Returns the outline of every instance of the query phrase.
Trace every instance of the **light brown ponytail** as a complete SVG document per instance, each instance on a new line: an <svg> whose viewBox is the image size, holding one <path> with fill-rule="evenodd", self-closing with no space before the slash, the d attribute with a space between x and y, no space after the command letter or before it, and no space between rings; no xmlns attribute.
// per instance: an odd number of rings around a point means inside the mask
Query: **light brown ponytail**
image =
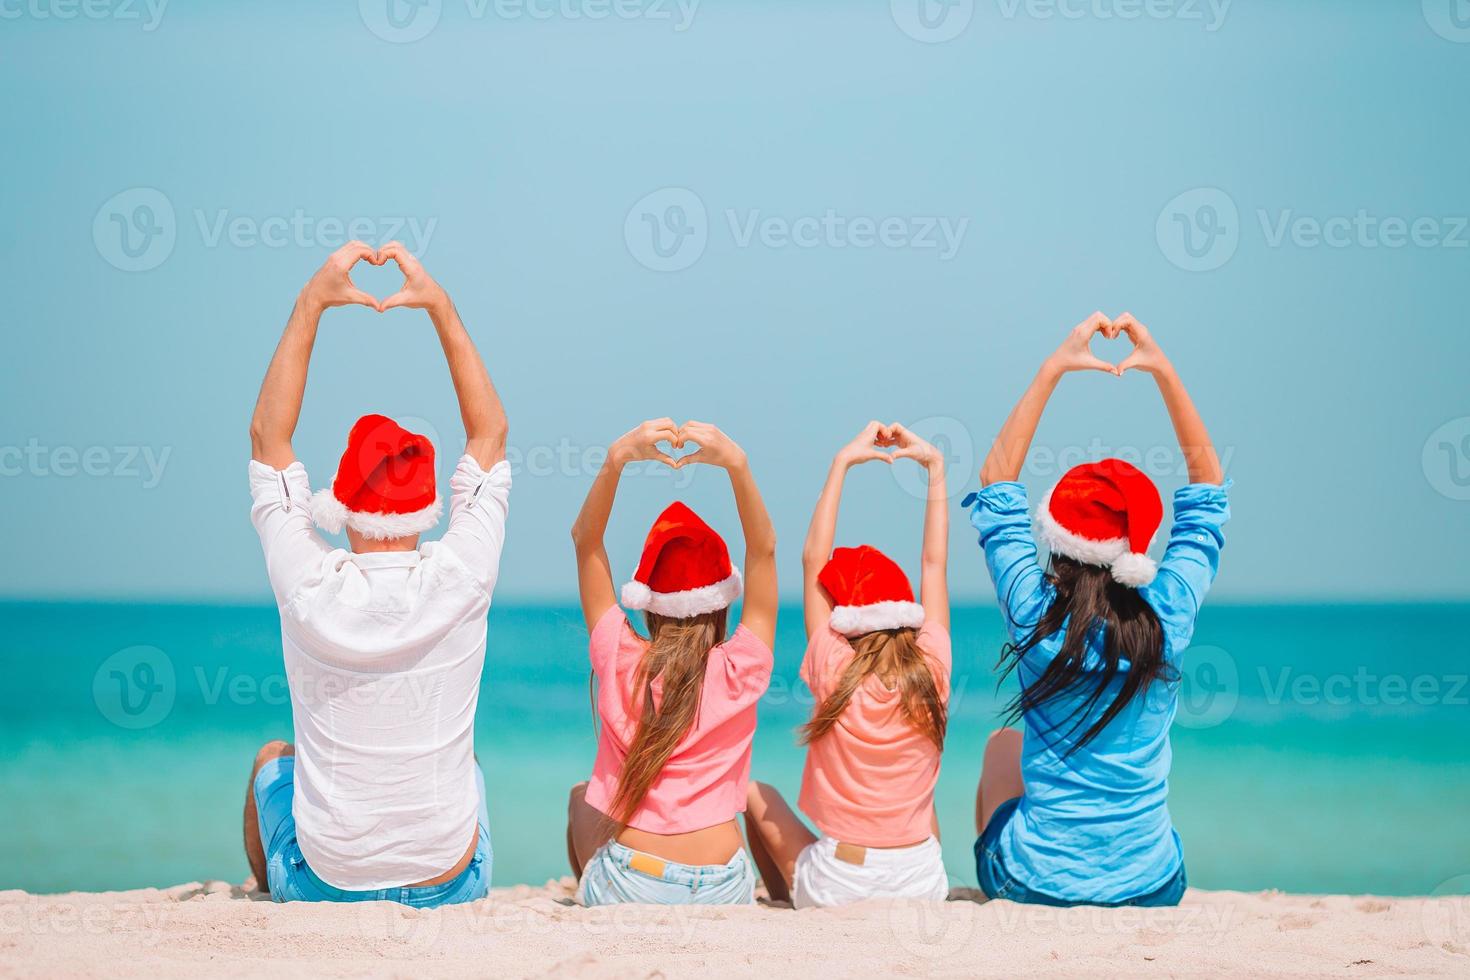
<svg viewBox="0 0 1470 980"><path fill-rule="evenodd" d="M700 703L710 649L724 640L727 623L727 609L678 620L649 613L645 614L651 639L634 677L634 710L640 713L640 721L624 761L609 815L624 826L636 812L676 748L695 721ZM656 678L660 680L660 696L656 707L651 686Z"/></svg>
<svg viewBox="0 0 1470 980"><path fill-rule="evenodd" d="M833 691L816 709L811 720L801 731L801 745L809 744L826 734L835 726L859 686L870 676L876 675L890 689L897 687L903 712L916 729L942 750L947 726L947 707L940 695L937 682L917 643L917 632L912 628L873 631L852 639L853 656Z"/></svg>

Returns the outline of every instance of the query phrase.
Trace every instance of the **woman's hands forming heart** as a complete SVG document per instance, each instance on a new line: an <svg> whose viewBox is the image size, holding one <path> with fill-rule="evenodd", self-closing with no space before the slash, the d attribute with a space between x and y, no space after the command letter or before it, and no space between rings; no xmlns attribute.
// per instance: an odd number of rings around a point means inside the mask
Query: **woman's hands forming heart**
<svg viewBox="0 0 1470 980"><path fill-rule="evenodd" d="M399 242L391 242L376 250L360 241L353 241L334 252L303 288L301 299L308 309L318 312L328 308L349 305L364 305L381 312L397 307L403 307L432 310L449 304L447 294L424 269L421 263ZM355 286L350 275L351 270L360 260L379 267L391 260L395 262L404 274L405 280L403 287L385 300L380 300Z"/></svg>
<svg viewBox="0 0 1470 980"><path fill-rule="evenodd" d="M1099 312L1095 312L1072 330L1064 341L1048 360L1049 366L1061 373L1083 370L1099 370L1118 376L1129 370L1139 370L1153 374L1165 369L1169 363L1149 332L1131 313L1123 313L1114 320ZM1093 338L1100 333L1108 340L1125 334L1134 345L1134 351L1119 364L1115 365L1095 355L1090 346Z"/></svg>
<svg viewBox="0 0 1470 980"><path fill-rule="evenodd" d="M1074 328L1049 359L1049 364L1059 372L1066 373L1082 370L1098 370L1117 375L1121 374L1118 367L1096 356L1091 350L1090 345L1094 336L1101 334L1110 340L1117 335L1112 320L1100 312L1095 312Z"/></svg>
<svg viewBox="0 0 1470 980"><path fill-rule="evenodd" d="M1139 322L1129 313L1125 313L1113 321L1114 337L1120 332L1126 334L1134 346L1134 350L1119 366L1118 370L1120 374L1129 370L1140 370L1155 376L1168 370L1170 363L1152 336L1148 328Z"/></svg>

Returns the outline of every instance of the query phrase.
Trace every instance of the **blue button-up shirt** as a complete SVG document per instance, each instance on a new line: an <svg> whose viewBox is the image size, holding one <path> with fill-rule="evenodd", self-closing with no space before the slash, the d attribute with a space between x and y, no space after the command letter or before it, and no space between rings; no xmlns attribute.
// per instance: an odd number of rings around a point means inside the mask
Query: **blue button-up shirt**
<svg viewBox="0 0 1470 980"><path fill-rule="evenodd" d="M1034 891L1065 900L1115 902L1145 895L1163 885L1180 867L1183 853L1165 803L1171 754L1168 732L1177 708L1178 680L1157 680L1140 693L1085 747L1072 746L1111 702L1129 665L1125 656L1117 676L1088 715L1079 714L1091 687L1085 684L1023 714L1022 768L1026 792L998 841L1008 872ZM1139 590L1162 624L1167 661L1176 667L1191 638L1198 610L1216 574L1229 510L1226 485L1190 484L1176 491L1171 535L1155 580ZM1012 641L1024 642L1056 595L1037 558L1025 488L1017 482L992 484L967 499ZM1019 662L1016 675L1024 688L1035 682L1061 648L1065 630L1041 640ZM1101 668L1095 638L1088 660Z"/></svg>

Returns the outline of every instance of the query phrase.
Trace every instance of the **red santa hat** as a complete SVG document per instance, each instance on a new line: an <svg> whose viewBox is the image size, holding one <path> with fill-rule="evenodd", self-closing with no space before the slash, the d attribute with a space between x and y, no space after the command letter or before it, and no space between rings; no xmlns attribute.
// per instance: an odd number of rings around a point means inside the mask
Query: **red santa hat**
<svg viewBox="0 0 1470 980"><path fill-rule="evenodd" d="M880 630L921 627L924 622L924 610L914 599L910 584L899 566L880 551L867 545L854 548L837 548L818 574L818 581L832 598L834 605L829 622L833 631L852 637Z"/></svg>
<svg viewBox="0 0 1470 980"><path fill-rule="evenodd" d="M427 437L411 433L383 415L365 415L352 426L347 446L330 489L318 491L312 498L311 514L318 525L333 534L348 526L368 539L381 540L416 535L437 525L443 507L436 491L434 447Z"/></svg>
<svg viewBox="0 0 1470 980"><path fill-rule="evenodd" d="M674 501L661 513L649 531L640 562L632 580L623 586L621 594L623 607L678 619L689 618L727 608L741 593L741 576L732 564L725 543L716 532L683 503Z"/></svg>
<svg viewBox="0 0 1470 980"><path fill-rule="evenodd" d="M1107 459L1080 465L1068 471L1047 494L1037 511L1036 524L1038 538L1053 552L1087 564L1108 567L1115 581L1135 588L1153 582L1158 566L1147 554L1162 521L1163 507L1159 491L1145 474L1126 461Z"/></svg>

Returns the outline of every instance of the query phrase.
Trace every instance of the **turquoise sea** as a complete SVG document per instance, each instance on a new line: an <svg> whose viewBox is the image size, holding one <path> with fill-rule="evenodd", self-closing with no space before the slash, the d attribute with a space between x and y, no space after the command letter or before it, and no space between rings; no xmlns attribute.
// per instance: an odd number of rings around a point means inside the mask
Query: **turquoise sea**
<svg viewBox="0 0 1470 980"><path fill-rule="evenodd" d="M1216 606L1204 610L1185 679L1170 798L1193 884L1206 888L1429 895L1470 870L1470 646L1470 606ZM0 836L0 887L46 892L129 888L211 878L240 881L248 874L241 848L241 810L252 753L266 739L291 735L275 609L232 605L3 604L0 785L6 828ZM566 788L589 773L594 751L583 625L573 607L508 605L493 609L476 745L488 778L497 885L542 881L566 873L563 837ZM985 735L997 724L1006 688L997 693L993 667L1002 638L999 612L990 606L956 610L953 716L938 796L947 862L955 884L972 885L973 797ZM762 704L754 757L754 774L794 795L803 763L791 733L810 707L810 696L796 679L803 646L799 610L784 610L772 688Z"/></svg>

